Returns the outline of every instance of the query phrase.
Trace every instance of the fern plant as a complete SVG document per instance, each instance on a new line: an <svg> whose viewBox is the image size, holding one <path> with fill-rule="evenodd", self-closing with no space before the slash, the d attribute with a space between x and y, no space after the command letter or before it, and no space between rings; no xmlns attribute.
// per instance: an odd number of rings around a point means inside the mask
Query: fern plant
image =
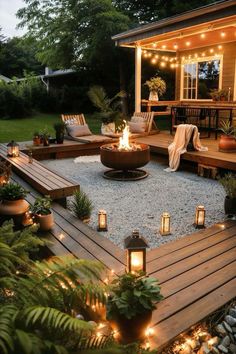
<svg viewBox="0 0 236 354"><path fill-rule="evenodd" d="M29 246L23 232L12 235L11 224L7 223L1 228L0 257L0 354L7 354L57 354L75 353L80 345L81 341L89 337L94 331L94 327L87 321L91 319L91 305L99 303L105 304L106 300L104 287L100 284L101 273L104 268L102 264L94 261L80 260L73 257L53 257L48 260L34 262L29 260L27 252L22 254L22 248L24 244L27 250ZM76 314L82 314L86 320L76 318Z"/></svg>
<svg viewBox="0 0 236 354"><path fill-rule="evenodd" d="M92 208L93 210L93 205L86 193L81 190L77 190L74 194L73 199L71 203L70 208L74 215L78 217L78 218L82 220L87 219L91 216Z"/></svg>
<svg viewBox="0 0 236 354"><path fill-rule="evenodd" d="M120 111L121 101L120 99L126 97L126 93L123 91L118 92L114 97L110 98L107 95L103 87L101 86L93 86L88 90L88 95L91 101L95 107L99 109L100 113L98 115L104 124L115 122L117 126L119 123L123 121L124 117Z"/></svg>

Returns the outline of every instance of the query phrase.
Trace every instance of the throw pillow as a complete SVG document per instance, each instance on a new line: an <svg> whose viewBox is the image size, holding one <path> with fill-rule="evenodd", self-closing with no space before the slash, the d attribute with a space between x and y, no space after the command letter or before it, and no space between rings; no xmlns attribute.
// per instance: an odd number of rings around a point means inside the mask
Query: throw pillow
<svg viewBox="0 0 236 354"><path fill-rule="evenodd" d="M83 125L67 125L66 128L69 135L73 137L78 137L92 135L92 134L87 124Z"/></svg>
<svg viewBox="0 0 236 354"><path fill-rule="evenodd" d="M135 122L132 121L128 122L128 123L130 130L131 133L144 133L146 128L146 124L142 122Z"/></svg>
<svg viewBox="0 0 236 354"><path fill-rule="evenodd" d="M139 116L132 116L131 118L131 122L138 122L136 123L140 122L138 123L142 122L140 123L146 123L146 121L143 117Z"/></svg>

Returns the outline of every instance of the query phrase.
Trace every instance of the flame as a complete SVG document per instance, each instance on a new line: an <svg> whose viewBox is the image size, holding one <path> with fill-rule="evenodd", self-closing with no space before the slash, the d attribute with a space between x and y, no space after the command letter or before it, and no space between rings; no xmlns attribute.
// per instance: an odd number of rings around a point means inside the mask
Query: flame
<svg viewBox="0 0 236 354"><path fill-rule="evenodd" d="M121 151L121 150L126 151L131 151L132 149L132 147L129 142L129 135L130 137L129 127L126 122L127 121L124 121L125 125L125 129L124 127L122 134L122 137L119 138L119 143L118 150Z"/></svg>

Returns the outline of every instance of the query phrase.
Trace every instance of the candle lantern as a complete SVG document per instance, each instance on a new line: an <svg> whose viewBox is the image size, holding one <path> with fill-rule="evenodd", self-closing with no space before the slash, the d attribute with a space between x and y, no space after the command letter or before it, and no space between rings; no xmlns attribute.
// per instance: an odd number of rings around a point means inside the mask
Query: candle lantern
<svg viewBox="0 0 236 354"><path fill-rule="evenodd" d="M107 231L107 214L105 210L99 210L98 217L98 226L97 230L100 231Z"/></svg>
<svg viewBox="0 0 236 354"><path fill-rule="evenodd" d="M195 224L194 224L196 228L205 228L205 210L204 206L200 206L202 205L198 206L197 205L195 216Z"/></svg>
<svg viewBox="0 0 236 354"><path fill-rule="evenodd" d="M160 234L163 235L167 235L171 234L170 229L170 214L168 212L164 212L161 217L161 223Z"/></svg>
<svg viewBox="0 0 236 354"><path fill-rule="evenodd" d="M138 231L137 229L133 231L131 236L128 236L125 240L125 248L127 251L127 271L133 273L141 271L146 272L146 248L149 247L145 239L139 235L139 229Z"/></svg>
<svg viewBox="0 0 236 354"><path fill-rule="evenodd" d="M18 157L19 155L19 144L17 144L13 139L9 144L8 142L7 149L7 155L10 157Z"/></svg>

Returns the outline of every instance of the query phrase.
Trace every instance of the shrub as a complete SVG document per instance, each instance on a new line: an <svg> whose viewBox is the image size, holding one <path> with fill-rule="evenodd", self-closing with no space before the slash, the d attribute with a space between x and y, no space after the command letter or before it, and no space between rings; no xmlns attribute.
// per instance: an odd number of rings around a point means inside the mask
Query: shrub
<svg viewBox="0 0 236 354"><path fill-rule="evenodd" d="M219 179L220 184L222 185L225 191L227 196L231 198L236 198L236 175L235 175L232 173L228 173L223 177Z"/></svg>
<svg viewBox="0 0 236 354"><path fill-rule="evenodd" d="M13 201L15 200L24 199L28 192L21 186L18 184L12 183L8 183L0 188L0 200L6 200Z"/></svg>
<svg viewBox="0 0 236 354"><path fill-rule="evenodd" d="M88 197L86 193L80 190L77 190L74 195L74 198L71 204L70 208L75 216L82 220L91 216L91 214L93 207L92 203Z"/></svg>

